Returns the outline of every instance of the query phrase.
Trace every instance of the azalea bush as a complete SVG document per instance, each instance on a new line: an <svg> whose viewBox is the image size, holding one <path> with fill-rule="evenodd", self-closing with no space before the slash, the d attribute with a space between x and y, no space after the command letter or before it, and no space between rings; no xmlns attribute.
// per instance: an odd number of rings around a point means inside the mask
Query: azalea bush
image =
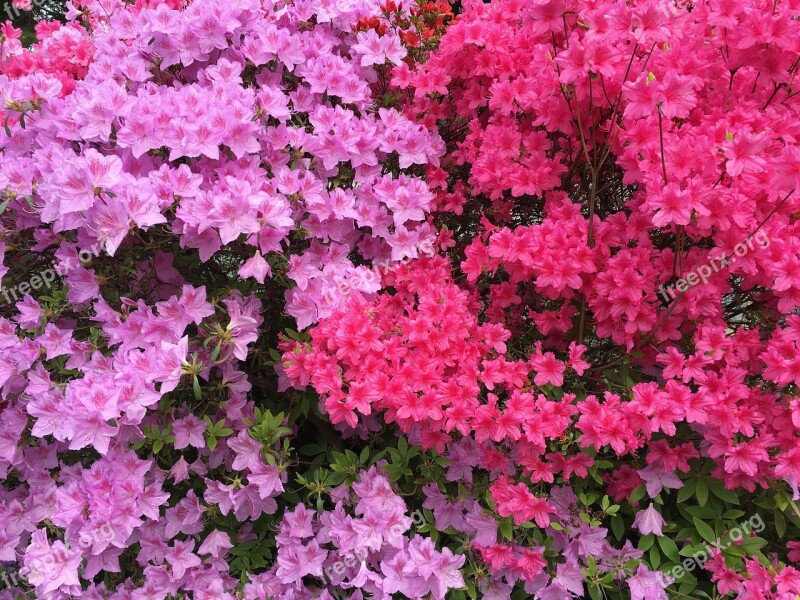
<svg viewBox="0 0 800 600"><path fill-rule="evenodd" d="M791 367L797 297L787 261L795 261L797 145L782 133L797 121L792 85L798 58L795 42L768 36L765 26L797 31L797 13L791 7L750 5L595 4L493 2L469 4L424 62L396 67L392 80L405 99L405 110L449 143L441 167L428 167L447 247L438 259L418 261L392 271L376 301L351 300L347 310L312 330L310 343L290 342L283 358L294 385L310 386L323 396L328 417L358 431L376 417L394 424L415 443L448 459L447 481L436 488L453 502L473 496L505 521L507 535L491 544L470 542L472 531L446 518L436 522L483 562L482 594L509 597L516 588L541 598L604 597L666 598L669 591L690 596L795 597L799 582L792 552L798 524L798 416ZM553 516L561 507L577 520L569 524Z"/></svg>
<svg viewBox="0 0 800 600"><path fill-rule="evenodd" d="M397 598L689 598L792 599L800 592L800 413L798 355L800 153L795 75L800 65L800 6L789 2L475 2L157 1L83 0L68 4L64 24L41 21L30 49L10 23L0 28L0 153L0 348L0 473L0 552L3 598Z"/></svg>

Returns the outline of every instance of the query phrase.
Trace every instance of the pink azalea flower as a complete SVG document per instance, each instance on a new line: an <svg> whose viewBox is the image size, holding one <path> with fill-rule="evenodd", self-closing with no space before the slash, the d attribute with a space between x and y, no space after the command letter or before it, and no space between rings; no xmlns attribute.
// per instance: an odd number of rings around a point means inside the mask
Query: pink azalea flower
<svg viewBox="0 0 800 600"><path fill-rule="evenodd" d="M665 524L665 522L661 515L652 504L646 509L638 511L634 520L634 526L644 535L653 534L659 537L663 535L662 528Z"/></svg>

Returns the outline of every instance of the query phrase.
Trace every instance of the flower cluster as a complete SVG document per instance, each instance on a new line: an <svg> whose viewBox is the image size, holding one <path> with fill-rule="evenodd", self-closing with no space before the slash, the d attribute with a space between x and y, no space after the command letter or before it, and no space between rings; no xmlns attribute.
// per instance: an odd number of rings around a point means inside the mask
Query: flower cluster
<svg viewBox="0 0 800 600"><path fill-rule="evenodd" d="M1 371L0 454L0 557L13 564L39 597L146 598L188 591L200 598L231 598L267 557L236 563L232 553L278 517L288 475L290 416L255 403L248 356L257 356L261 372L268 368L259 345L267 311L279 319L287 311L302 329L330 312L344 299L339 286L347 283L350 297L377 292L378 281L363 276L372 260L385 264L411 256L435 234L426 222L433 196L419 174L445 151L440 138L381 101L387 68L407 54L393 26L367 37L353 27L363 18L385 19L378 2L324 5L199 0L187 6L172 2L79 2L69 8L66 25L39 23L34 47L23 49L18 30L4 24L0 38L0 114L6 133L0 140L3 285L15 288L37 272L49 274L47 290L29 286L0 316ZM413 586L438 590L461 586L459 559L442 549L447 575L407 573Z"/></svg>
<svg viewBox="0 0 800 600"><path fill-rule="evenodd" d="M95 48L92 40L84 28L75 23L62 24L58 22L39 21L35 29L37 41L30 49L23 48L20 40L22 32L9 22L0 25L0 81L5 77L9 79L23 79L30 88L30 94L25 100L48 96L54 93L63 97L75 90L77 81L86 76ZM18 99L11 97L3 98L12 102Z"/></svg>
<svg viewBox="0 0 800 600"><path fill-rule="evenodd" d="M277 547L276 564L267 572L259 575L243 589L247 597L262 600L277 596L289 600L304 598L332 598L330 593L335 590L348 590L350 594L364 592L377 599L391 599L398 593L410 598L428 598L442 600L449 589L463 587L464 581L459 569L465 563L465 556L454 555L447 547L438 552L432 540L422 535L408 536L412 524L405 501L393 491L388 479L375 467L360 473L351 490L341 490L334 509L317 514L300 505L284 514L276 539Z"/></svg>
<svg viewBox="0 0 800 600"><path fill-rule="evenodd" d="M443 222L453 234L460 271L444 260L418 261L383 279L386 290L375 301L355 301L311 332L311 343L286 342L283 368L296 385L310 385L321 395L329 417L365 435L376 415L399 426L414 442L446 454L452 482L479 481L476 467L486 472L494 511L518 525L549 526L548 483L602 481L594 502L607 495L627 505L644 535L638 546L646 551L672 520L712 518L682 514L672 502L697 494L703 510L712 489L717 500L738 503L738 493L750 494L780 512L775 528L784 532L800 482L794 336L797 299L793 266L797 259L797 140L790 134L799 114L793 84L798 65L798 47L775 32L798 32L797 8L790 4L703 2L668 10L651 0L631 3L517 2L468 3L426 62L395 66L392 82L408 101L403 110L450 142L448 155L426 172ZM723 591L745 596L785 581L780 593L797 588L792 566L758 572L738 554L738 574ZM665 301L657 292L703 265L713 265L701 285L685 286ZM651 549L650 570L680 557L670 541ZM655 596L644 583L630 585L634 598L665 597L663 587ZM637 503L646 493L656 503L641 513ZM698 581L679 581L683 593L692 592ZM599 577L591 584L608 592L613 586ZM727 524L720 522L707 536L722 535ZM745 544L754 553L764 539ZM753 245L756 235L771 243Z"/></svg>
<svg viewBox="0 0 800 600"><path fill-rule="evenodd" d="M287 297L287 310L303 328L335 308L339 296L329 293L359 271L348 255L359 250L364 259L396 260L416 255L418 244L432 235L423 222L433 197L421 178L397 174L416 166L436 163L444 148L439 137L390 108L373 109L380 71L407 53L393 29L379 34L353 33L349 26L361 17L382 15L377 4L320 9L274 6L264 13L255 2L223 6L213 1L196 1L183 10L164 5L126 10L122 2L94 36L88 71L72 92L57 77L29 69L15 69L13 78L0 80L0 93L10 100L2 114L11 134L1 145L5 164L0 180L19 230L42 225L58 232L82 231L80 246L100 241L110 257L124 244L136 244L136 234L160 226L177 236L181 246L196 249L205 262L225 248L239 258L238 274L262 283L276 269L297 283ZM67 43L66 35L81 31L74 23L45 37L41 52L22 53L23 57L45 57ZM291 242L290 234L306 242L289 265L279 259ZM38 223L22 196L32 196ZM350 287L354 294L371 293L377 289ZM72 63L86 65L80 57L71 57Z"/></svg>
<svg viewBox="0 0 800 600"><path fill-rule="evenodd" d="M61 23L39 22L32 47L10 23L0 27L0 279L15 298L0 307L0 559L22 577L0 600L30 592L48 600L79 597L101 600L279 598L429 598L666 600L669 596L780 600L800 594L800 478L800 140L800 5L786 0L479 1L377 0L74 0ZM742 534L738 524L756 515L763 527Z"/></svg>

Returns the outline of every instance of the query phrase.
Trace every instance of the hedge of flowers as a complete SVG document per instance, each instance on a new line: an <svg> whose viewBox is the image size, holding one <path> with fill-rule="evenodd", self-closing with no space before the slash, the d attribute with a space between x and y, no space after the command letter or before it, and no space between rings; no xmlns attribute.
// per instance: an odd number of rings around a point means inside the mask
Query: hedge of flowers
<svg viewBox="0 0 800 600"><path fill-rule="evenodd" d="M800 594L800 260L800 4L786 0L534 0L399 0L74 0L62 22L39 22L30 48L10 22L0 26L0 382L0 598L130 600L542 598L795 600Z"/></svg>

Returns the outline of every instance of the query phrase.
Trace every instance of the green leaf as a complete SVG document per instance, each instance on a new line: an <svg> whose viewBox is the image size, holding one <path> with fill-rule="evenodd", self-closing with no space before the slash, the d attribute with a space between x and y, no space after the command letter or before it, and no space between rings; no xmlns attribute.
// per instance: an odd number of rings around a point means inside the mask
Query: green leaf
<svg viewBox="0 0 800 600"><path fill-rule="evenodd" d="M781 492L775 495L775 501L778 508L782 511L786 510L790 503L790 499L787 493Z"/></svg>
<svg viewBox="0 0 800 600"><path fill-rule="evenodd" d="M614 535L617 540L621 541L625 531L625 524L623 518L619 516L614 516L611 520L611 528Z"/></svg>
<svg viewBox="0 0 800 600"><path fill-rule="evenodd" d="M603 600L603 593L599 586L594 583L589 583L588 586L589 594L592 600Z"/></svg>
<svg viewBox="0 0 800 600"><path fill-rule="evenodd" d="M237 545L231 549L231 554L238 556L241 555L247 554L256 546L257 542L256 540L248 540Z"/></svg>
<svg viewBox="0 0 800 600"><path fill-rule="evenodd" d="M697 483L695 492L699 506L705 506L708 500L709 489L704 479L699 479Z"/></svg>
<svg viewBox="0 0 800 600"><path fill-rule="evenodd" d="M671 560L677 563L681 562L678 548L674 541L670 537L662 536L658 538L658 543L661 549L666 556Z"/></svg>
<svg viewBox="0 0 800 600"><path fill-rule="evenodd" d="M684 575L684 576L679 579L682 583L690 583L696 586L699 580L692 574L692 572L687 570Z"/></svg>
<svg viewBox="0 0 800 600"><path fill-rule="evenodd" d="M746 514L745 512L737 509L733 509L726 511L722 514L722 518L728 520L733 520L738 519Z"/></svg>
<svg viewBox="0 0 800 600"><path fill-rule="evenodd" d="M513 529L511 521L502 521L499 525L499 529L504 538L511 541L513 537Z"/></svg>
<svg viewBox="0 0 800 600"><path fill-rule="evenodd" d="M685 556L689 557L695 554L700 553L707 553L707 548L706 544L695 544L681 548L679 553L681 556Z"/></svg>
<svg viewBox="0 0 800 600"><path fill-rule="evenodd" d="M690 573L686 572L683 579L688 576L695 580L682 583L679 588L678 592L684 596L692 598L689 594L694 591L697 586L697 581Z"/></svg>
<svg viewBox="0 0 800 600"><path fill-rule="evenodd" d="M289 337L294 340L299 342L303 341L303 339L299 333L294 330L290 328L286 328L285 331L288 336Z"/></svg>
<svg viewBox="0 0 800 600"><path fill-rule="evenodd" d="M693 496L697 485L698 479L694 477L685 482L684 486L678 490L677 497L677 502L680 503L684 502Z"/></svg>
<svg viewBox="0 0 800 600"><path fill-rule="evenodd" d="M735 491L725 489L722 482L719 482L719 485L711 487L711 492L717 497L725 502L730 504L739 505L740 503L738 495Z"/></svg>
<svg viewBox="0 0 800 600"><path fill-rule="evenodd" d="M661 556L656 545L653 545L650 549L649 554L650 564L653 569L657 569L661 563Z"/></svg>
<svg viewBox="0 0 800 600"><path fill-rule="evenodd" d="M645 494L646 490L645 485L640 485L635 488L631 493L629 498L629 502L635 502L643 498Z"/></svg>
<svg viewBox="0 0 800 600"><path fill-rule="evenodd" d="M708 524L701 520L695 517L693 518L693 522L697 531L707 542L713 543L718 539L714 531Z"/></svg>
<svg viewBox="0 0 800 600"><path fill-rule="evenodd" d="M678 507L680 508L684 508L685 512L694 517L701 519L715 519L718 514L711 510L707 507L693 506L687 506L685 507Z"/></svg>
<svg viewBox="0 0 800 600"><path fill-rule="evenodd" d="M752 553L767 545L767 540L763 538L757 537L745 537L741 543L741 547L748 553Z"/></svg>
<svg viewBox="0 0 800 600"><path fill-rule="evenodd" d="M302 455L311 457L326 453L325 452L325 449L317 444L308 444L299 448L298 453L302 454Z"/></svg>
<svg viewBox="0 0 800 600"><path fill-rule="evenodd" d="M747 554L746 550L741 546L735 545L731 545L723 551L726 556L743 557Z"/></svg>
<svg viewBox="0 0 800 600"><path fill-rule="evenodd" d="M776 504L774 497L770 496L765 496L764 498L754 501L754 504L762 508L765 508L771 510L777 506L780 511L784 509Z"/></svg>
<svg viewBox="0 0 800 600"><path fill-rule="evenodd" d="M655 540L654 534L649 534L644 536L639 540L638 547L639 550L646 551L652 547Z"/></svg>
<svg viewBox="0 0 800 600"><path fill-rule="evenodd" d="M775 524L775 529L777 534L779 538L783 538L786 531L787 526L786 521L783 515L780 511L775 510L773 513Z"/></svg>

